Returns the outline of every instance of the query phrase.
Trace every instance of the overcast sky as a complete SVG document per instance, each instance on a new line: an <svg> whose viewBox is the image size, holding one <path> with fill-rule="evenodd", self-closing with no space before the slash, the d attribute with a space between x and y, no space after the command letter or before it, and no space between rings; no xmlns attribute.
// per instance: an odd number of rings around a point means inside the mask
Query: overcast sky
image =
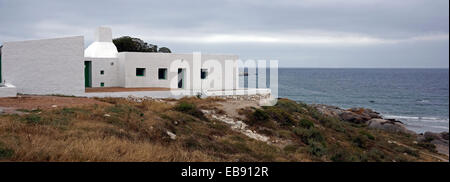
<svg viewBox="0 0 450 182"><path fill-rule="evenodd" d="M138 37L150 43L168 47L175 53L186 53L199 50L204 53L229 53L239 55L241 59L275 59L280 61L280 67L418 67L449 68L449 0L246 0L160 0L156 1L142 0L129 0L125 1L111 0L106 1L80 0L65 1L61 0L0 0L0 44L9 41L59 37L63 36L84 35L86 47L92 42L94 31L97 26L108 26L113 29L113 38L126 35Z"/></svg>

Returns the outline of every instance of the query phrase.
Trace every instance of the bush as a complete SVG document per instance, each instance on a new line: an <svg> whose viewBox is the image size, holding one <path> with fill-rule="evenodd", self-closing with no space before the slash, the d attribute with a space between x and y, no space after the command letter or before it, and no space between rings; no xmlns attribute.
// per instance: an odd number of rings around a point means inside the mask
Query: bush
<svg viewBox="0 0 450 182"><path fill-rule="evenodd" d="M40 115L32 113L32 114L27 115L25 118L26 122L29 124L36 124L40 123L42 119Z"/></svg>
<svg viewBox="0 0 450 182"><path fill-rule="evenodd" d="M203 120L207 120L207 119L204 115L197 107L195 104L184 101L181 101L176 105L174 109L177 111L185 113L193 116Z"/></svg>
<svg viewBox="0 0 450 182"><path fill-rule="evenodd" d="M331 146L329 153L331 153L331 155L330 160L334 162L352 162L357 161L355 156L350 153L344 149L343 149L339 146L333 146L332 148Z"/></svg>
<svg viewBox="0 0 450 182"><path fill-rule="evenodd" d="M326 152L326 147L323 143L317 142L312 140L312 141L307 142L309 143L308 150L309 153L315 156L319 156L319 157L325 154Z"/></svg>
<svg viewBox="0 0 450 182"><path fill-rule="evenodd" d="M371 134L369 132L362 130L364 131L360 131L360 134L365 136L369 139L371 140L375 140L375 137Z"/></svg>
<svg viewBox="0 0 450 182"><path fill-rule="evenodd" d="M289 126L294 125L298 122L294 119L293 119L292 115L282 110L275 107L266 107L264 111L266 112L269 117L276 121L281 125L284 126ZM263 117L265 117L264 115Z"/></svg>
<svg viewBox="0 0 450 182"><path fill-rule="evenodd" d="M0 160L3 159L7 159L12 157L14 153L14 150L4 147L3 143L0 142Z"/></svg>
<svg viewBox="0 0 450 182"><path fill-rule="evenodd" d="M287 99L279 99L277 102L276 107L290 113L295 112L302 112L302 106L294 101Z"/></svg>
<svg viewBox="0 0 450 182"><path fill-rule="evenodd" d="M398 146L394 148L395 151L401 153L405 153L411 156L418 157L420 156L419 151L415 149L411 149L406 147L400 146Z"/></svg>
<svg viewBox="0 0 450 182"><path fill-rule="evenodd" d="M269 117L269 115L263 110L259 109L255 109L255 110L250 116L250 118L249 118L252 123L261 122L261 121L263 122L268 121Z"/></svg>
<svg viewBox="0 0 450 182"><path fill-rule="evenodd" d="M437 150L436 151L436 146L433 144L429 142L425 141L420 141L417 145L428 150L432 152L436 152Z"/></svg>
<svg viewBox="0 0 450 182"><path fill-rule="evenodd" d="M324 138L320 132L316 129L312 128L308 129L302 128L295 128L294 131L295 134L300 137L301 140L306 144L310 144L311 141L320 142L324 142Z"/></svg>
<svg viewBox="0 0 450 182"><path fill-rule="evenodd" d="M303 118L302 118L299 123L299 127L300 126L304 128L308 128L306 129L312 128L314 127L314 123L311 121L307 119Z"/></svg>
<svg viewBox="0 0 450 182"><path fill-rule="evenodd" d="M380 162L384 160L385 158L385 154L377 149L372 149L367 153L367 157L377 162Z"/></svg>
<svg viewBox="0 0 450 182"><path fill-rule="evenodd" d="M366 135L362 135L360 134L353 138L353 140L352 140L355 145L356 143L356 147L357 146L364 149L368 147L368 137Z"/></svg>

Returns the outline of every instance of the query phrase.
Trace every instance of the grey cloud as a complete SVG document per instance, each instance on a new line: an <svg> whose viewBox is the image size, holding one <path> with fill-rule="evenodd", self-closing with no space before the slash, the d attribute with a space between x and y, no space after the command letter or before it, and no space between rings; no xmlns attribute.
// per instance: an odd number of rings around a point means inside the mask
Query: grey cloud
<svg viewBox="0 0 450 182"><path fill-rule="evenodd" d="M282 0L278 1L260 0L224 0L220 1L200 0L185 1L181 0L151 1L145 0L123 1L116 0L104 1L81 0L73 1L47 0L0 0L0 43L6 41L74 35L86 35L86 44L92 40L92 32L95 27L101 25L108 25L112 27L115 36L126 35L133 35L142 37L147 41L172 48L176 51L184 52L195 51L236 53L245 58L279 58L284 66L294 66L334 67L341 65L345 67L369 66L376 67L418 67L448 67L449 0L406 0L402 1L382 0ZM264 41L257 43L251 41L219 42L209 42L201 43L191 40L215 35L226 35L234 39L242 38L246 36L260 36L255 39L271 38L286 39L300 35L300 43L304 35L308 38L328 39L329 37L342 40L333 45L298 44ZM426 41L401 41L395 44L379 44L344 46L348 42L345 36L351 37L372 38L378 40L394 41L427 36L444 37L440 39ZM378 61L375 57L380 58L387 61ZM185 39L188 41L177 41L177 39Z"/></svg>

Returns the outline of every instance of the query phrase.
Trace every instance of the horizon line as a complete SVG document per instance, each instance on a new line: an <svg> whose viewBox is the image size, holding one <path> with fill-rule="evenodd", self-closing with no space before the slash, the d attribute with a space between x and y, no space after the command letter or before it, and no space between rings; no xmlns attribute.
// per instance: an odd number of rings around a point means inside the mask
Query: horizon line
<svg viewBox="0 0 450 182"><path fill-rule="evenodd" d="M449 67L279 67L277 68L288 69L449 69ZM239 67L242 68L246 68L244 67ZM268 66L267 68L269 68Z"/></svg>

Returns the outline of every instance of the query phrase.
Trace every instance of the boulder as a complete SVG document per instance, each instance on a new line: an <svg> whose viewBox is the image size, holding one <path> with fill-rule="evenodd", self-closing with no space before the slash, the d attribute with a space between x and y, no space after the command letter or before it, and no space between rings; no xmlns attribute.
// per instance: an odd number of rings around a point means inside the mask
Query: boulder
<svg viewBox="0 0 450 182"><path fill-rule="evenodd" d="M345 110L338 108L340 107L326 105L318 104L314 105L313 105L320 113L330 117L339 117L339 115Z"/></svg>
<svg viewBox="0 0 450 182"><path fill-rule="evenodd" d="M374 118L382 118L380 114L380 113L374 111L370 109L362 108L351 108L347 110L350 111L360 115L365 118L370 118L367 120Z"/></svg>
<svg viewBox="0 0 450 182"><path fill-rule="evenodd" d="M413 131L406 129L405 125L398 122L393 122L388 120L375 118L376 119L372 119L367 122L369 128L373 128L382 130L390 132L394 132L411 134L415 134Z"/></svg>
<svg viewBox="0 0 450 182"><path fill-rule="evenodd" d="M449 139L449 132L442 132L441 134L441 138L448 141Z"/></svg>
<svg viewBox="0 0 450 182"><path fill-rule="evenodd" d="M419 136L418 139L418 141L426 142L430 142L430 143L435 145L436 147L437 152L445 155L449 156L449 147L448 132L437 133L429 132L425 132L424 134Z"/></svg>
<svg viewBox="0 0 450 182"><path fill-rule="evenodd" d="M364 123L368 120L371 119L367 117L350 111L343 111L339 116L342 120L354 123Z"/></svg>

